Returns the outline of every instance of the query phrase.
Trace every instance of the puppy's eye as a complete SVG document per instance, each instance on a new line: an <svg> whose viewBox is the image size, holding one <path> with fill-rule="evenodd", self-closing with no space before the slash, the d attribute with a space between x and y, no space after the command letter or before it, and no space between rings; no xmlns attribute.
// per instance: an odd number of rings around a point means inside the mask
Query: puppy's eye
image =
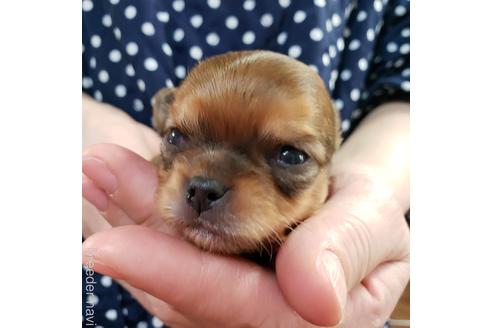
<svg viewBox="0 0 492 328"><path fill-rule="evenodd" d="M183 144L185 142L185 138L183 134L176 128L172 128L168 134L167 139L168 143L175 146L179 146Z"/></svg>
<svg viewBox="0 0 492 328"><path fill-rule="evenodd" d="M288 146L282 146L279 151L277 155L277 162L282 166L286 166L299 165L304 163L308 160L309 156L304 152L291 146L286 145Z"/></svg>

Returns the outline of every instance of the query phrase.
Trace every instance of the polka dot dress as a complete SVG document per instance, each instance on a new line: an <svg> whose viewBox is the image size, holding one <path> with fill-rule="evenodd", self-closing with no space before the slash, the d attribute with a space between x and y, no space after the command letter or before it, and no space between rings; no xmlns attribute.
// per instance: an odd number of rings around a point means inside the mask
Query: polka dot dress
<svg viewBox="0 0 492 328"><path fill-rule="evenodd" d="M410 89L410 55L409 0L403 0L307 0L303 1L283 0L154 0L136 1L114 0L83 0L82 90L96 99L116 106L144 124L150 125L152 96L163 86L178 86L197 62L211 56L234 50L264 49L286 54L307 64L321 76L342 118L342 131L345 138L370 110L385 102L399 100L408 101ZM102 327L162 327L162 323L144 311L127 292L108 277L97 276L98 282L93 296L96 324ZM89 302L84 296L84 312Z"/></svg>

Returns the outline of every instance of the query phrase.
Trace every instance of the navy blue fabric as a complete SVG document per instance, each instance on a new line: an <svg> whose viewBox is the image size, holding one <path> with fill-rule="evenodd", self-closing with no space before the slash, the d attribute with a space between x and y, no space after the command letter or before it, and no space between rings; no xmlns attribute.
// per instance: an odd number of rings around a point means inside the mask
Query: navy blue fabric
<svg viewBox="0 0 492 328"><path fill-rule="evenodd" d="M151 98L161 87L178 85L197 62L211 56L233 50L265 49L286 54L306 63L322 77L341 115L343 136L347 136L371 109L385 102L395 100L408 100L410 87L409 0L372 0L368 1L330 0L261 0L154 0L136 1L114 0L83 0L83 47L82 58L83 72L82 81L83 91L97 99L122 109L135 119L149 126L151 114ZM102 327L153 327L162 324L147 313L115 282L108 287L98 282L94 294L99 299L95 307L97 322ZM84 307L88 303L84 297Z"/></svg>

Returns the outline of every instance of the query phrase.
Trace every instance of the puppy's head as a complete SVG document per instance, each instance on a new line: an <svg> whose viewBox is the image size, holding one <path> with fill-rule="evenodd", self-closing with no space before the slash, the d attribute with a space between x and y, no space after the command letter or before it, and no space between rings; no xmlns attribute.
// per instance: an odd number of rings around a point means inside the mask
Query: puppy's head
<svg viewBox="0 0 492 328"><path fill-rule="evenodd" d="M210 58L196 66L179 88L160 90L155 98L153 125L162 136L160 180L157 202L164 218L185 238L203 249L218 253L231 254L254 252L281 242L291 228L309 216L322 205L328 194L330 160L339 143L338 119L322 81L308 66L286 56L264 51L230 53Z"/></svg>

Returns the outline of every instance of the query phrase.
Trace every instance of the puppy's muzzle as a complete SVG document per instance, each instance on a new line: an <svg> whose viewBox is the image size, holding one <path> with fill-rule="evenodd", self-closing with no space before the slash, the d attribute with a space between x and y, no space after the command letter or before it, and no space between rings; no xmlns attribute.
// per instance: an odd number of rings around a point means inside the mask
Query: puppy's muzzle
<svg viewBox="0 0 492 328"><path fill-rule="evenodd" d="M190 182L189 182L186 194L186 200L187 204L193 208L197 212L198 216L202 213L214 207L225 194L227 192L227 188L214 179L205 178L200 176L196 176L191 178Z"/></svg>

